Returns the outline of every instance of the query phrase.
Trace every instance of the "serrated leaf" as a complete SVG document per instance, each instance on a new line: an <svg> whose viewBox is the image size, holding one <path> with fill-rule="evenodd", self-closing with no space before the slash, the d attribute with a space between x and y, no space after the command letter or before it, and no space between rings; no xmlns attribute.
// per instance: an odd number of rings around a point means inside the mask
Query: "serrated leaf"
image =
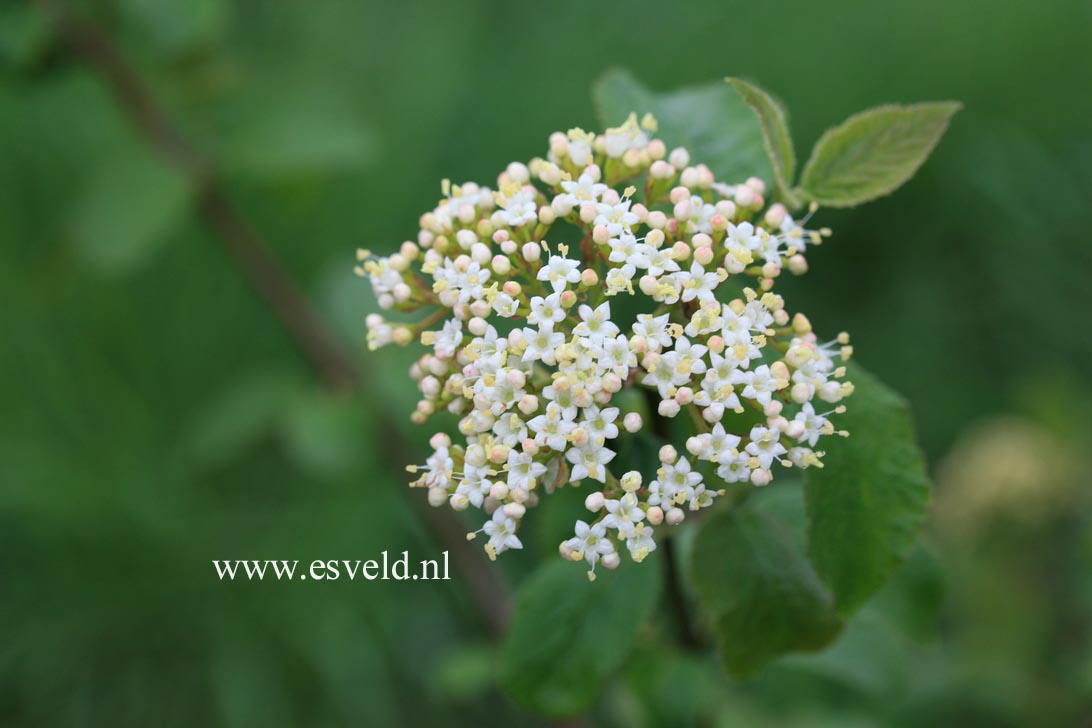
<svg viewBox="0 0 1092 728"><path fill-rule="evenodd" d="M701 524L693 550L690 573L701 608L710 621L726 672L733 677L740 678L752 675L776 657L793 651L822 649L838 635L841 625L832 610L833 600L794 541L790 532L772 517L748 503L733 510L721 509Z"/></svg>
<svg viewBox="0 0 1092 728"><path fill-rule="evenodd" d="M580 564L556 560L544 564L521 587L517 595L513 619L503 646L501 681L506 691L520 704L543 715L564 716L581 712L596 700L606 679L620 666L631 650L639 628L651 613L658 597L659 575L655 556L640 564L626 563L614 572L599 567L596 581L590 583Z"/></svg>
<svg viewBox="0 0 1092 728"><path fill-rule="evenodd" d="M785 113L781 105L766 92L760 88L741 79L729 77L727 81L757 116L763 136L764 146L771 163L773 173L778 192L785 204L792 208L800 207L800 201L792 190L796 162L795 153Z"/></svg>
<svg viewBox="0 0 1092 728"><path fill-rule="evenodd" d="M184 177L142 150L134 149L98 169L92 174L82 197L78 199L69 222L73 243L80 256L91 266L101 271L116 274L130 272L152 256L186 215L192 197L191 188Z"/></svg>
<svg viewBox="0 0 1092 728"><path fill-rule="evenodd" d="M717 178L725 181L740 182L753 175L770 182L774 174L763 148L762 132L757 119L744 101L722 83L699 85L662 93L653 92L638 81L626 70L614 69L603 75L592 90L601 124L607 126L619 124L632 112L642 115L650 111L660 124L657 134L669 147L684 146L689 150L693 164L704 163L713 171Z"/></svg>
<svg viewBox="0 0 1092 728"><path fill-rule="evenodd" d="M931 492L923 458L916 444L907 403L860 367L850 363L848 376L856 391L846 400L847 412L837 417L837 427L849 430L849 438L838 438L827 445L822 467L805 470L805 492L808 520L808 555L818 574L835 594L837 614L849 616L882 587L909 554L925 516Z"/></svg>
<svg viewBox="0 0 1092 728"><path fill-rule="evenodd" d="M807 199L835 207L849 207L866 202L890 193L910 179L930 154L947 128L950 119L962 106L957 102L933 102L904 106L893 105L874 108L854 115L838 126L828 130L816 144L802 174L801 189Z"/></svg>

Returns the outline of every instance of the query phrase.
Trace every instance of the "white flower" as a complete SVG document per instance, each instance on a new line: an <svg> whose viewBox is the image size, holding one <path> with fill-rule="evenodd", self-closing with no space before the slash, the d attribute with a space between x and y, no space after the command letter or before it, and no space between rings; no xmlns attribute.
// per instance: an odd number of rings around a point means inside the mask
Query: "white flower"
<svg viewBox="0 0 1092 728"><path fill-rule="evenodd" d="M649 553L656 550L656 544L653 538L653 528L640 523L632 535L628 536L626 540L626 544L633 560L638 563L644 560Z"/></svg>
<svg viewBox="0 0 1092 728"><path fill-rule="evenodd" d="M726 432L722 424L717 422L710 433L703 433L696 436L701 445L702 459L719 463L738 456L737 448L741 441L741 437Z"/></svg>
<svg viewBox="0 0 1092 728"><path fill-rule="evenodd" d="M649 274L655 276L659 276L666 272L680 271L679 265L672 259L670 249L654 249L649 251L646 257L646 266Z"/></svg>
<svg viewBox="0 0 1092 728"><path fill-rule="evenodd" d="M545 465L534 461L531 455L523 453L514 449L509 451L507 462L508 471L507 484L510 488L520 487L531 490L539 477L545 473L547 469Z"/></svg>
<svg viewBox="0 0 1092 728"><path fill-rule="evenodd" d="M488 546L492 547L494 554L499 554L508 549L522 549L522 543L515 533L516 529L516 524L515 520L505 515L504 509L497 509L494 513L492 519L484 524L483 530L489 537Z"/></svg>
<svg viewBox="0 0 1092 728"><path fill-rule="evenodd" d="M662 477L650 483L650 491L656 492L648 498L648 504L669 506L689 499L694 488L703 481L700 473L692 471L689 461L681 457L675 464L664 464Z"/></svg>
<svg viewBox="0 0 1092 728"><path fill-rule="evenodd" d="M714 272L706 272L702 266L695 262L688 273L680 273L678 277L682 280L682 288L681 301L688 302L696 298L701 301L715 301L714 292L720 281L718 275Z"/></svg>
<svg viewBox="0 0 1092 728"><path fill-rule="evenodd" d="M755 232L754 226L748 222L744 222L737 226L731 223L728 224L727 236L727 240L732 242L742 247L753 251L758 249L761 242L760 238Z"/></svg>
<svg viewBox="0 0 1092 728"><path fill-rule="evenodd" d="M573 465L570 475L570 482L575 482L587 478L591 478L600 482L606 483L606 470L604 466L614 458L616 453L604 447L589 443L586 447L570 448L566 453L566 457Z"/></svg>
<svg viewBox="0 0 1092 728"><path fill-rule="evenodd" d="M655 317L650 314L639 314L636 321L632 327L634 333L645 338L650 344L655 344L657 349L670 346L673 339L668 332L670 314L665 314Z"/></svg>
<svg viewBox="0 0 1092 728"><path fill-rule="evenodd" d="M630 211L631 201L626 199L613 204L601 202L595 204L597 213L593 225L606 227L611 237L618 237L626 233L630 233L631 229L639 220L638 216Z"/></svg>
<svg viewBox="0 0 1092 728"><path fill-rule="evenodd" d="M555 293L545 297L535 296L531 298L530 307L530 312L527 317L528 324L538 325L545 321L549 321L553 323L559 323L565 318L566 312L561 306L559 293Z"/></svg>
<svg viewBox="0 0 1092 728"><path fill-rule="evenodd" d="M646 268L648 255L651 250L650 246L640 242L632 233L624 232L620 235L607 240L610 251L608 258L609 262L630 264L635 267Z"/></svg>
<svg viewBox="0 0 1092 728"><path fill-rule="evenodd" d="M462 339L462 322L457 319L451 319L446 322L440 332L436 334L435 349L437 356L448 358L453 357Z"/></svg>
<svg viewBox="0 0 1092 728"><path fill-rule="evenodd" d="M732 384L743 384L745 389L740 393L742 397L752 399L764 405L769 404L773 392L777 390L777 385L768 365L762 365L752 371L740 370L733 370L731 377Z"/></svg>
<svg viewBox="0 0 1092 728"><path fill-rule="evenodd" d="M602 344L602 352L599 359L600 365L606 369L613 370L622 380L628 375L629 369L637 366L637 355L630 347L628 339L621 333L613 338L606 338Z"/></svg>
<svg viewBox="0 0 1092 728"><path fill-rule="evenodd" d="M597 203L604 192L608 189L608 185L598 182L598 175L594 175L586 169L576 181L562 181L561 185L565 192L563 196L572 207L577 207L586 203ZM570 153L572 148L570 143Z"/></svg>
<svg viewBox="0 0 1092 728"><path fill-rule="evenodd" d="M551 401L547 406L545 413L532 418L528 423L528 427L536 434L536 442L559 452L564 451L568 444L566 436L576 427L571 418L566 417L563 408Z"/></svg>
<svg viewBox="0 0 1092 728"><path fill-rule="evenodd" d="M503 292L499 292L495 297L492 305L495 312L500 316L506 318L510 318L516 315L518 309L519 301L515 299Z"/></svg>
<svg viewBox="0 0 1092 728"><path fill-rule="evenodd" d="M517 192L500 200L500 205L503 209L500 213L503 223L512 227L518 227L537 220L537 210L534 189L530 187L525 187Z"/></svg>
<svg viewBox="0 0 1092 728"><path fill-rule="evenodd" d="M645 514L640 508L636 495L632 493L627 493L617 500L605 500L604 505L608 515L601 521L607 528L616 529L619 533L628 537L633 534L637 524L644 520Z"/></svg>
<svg viewBox="0 0 1092 728"><path fill-rule="evenodd" d="M707 234L712 232L711 218L717 213L714 205L707 203L699 196L692 196L689 202L687 217L682 222L686 225L686 229L692 233L705 233Z"/></svg>
<svg viewBox="0 0 1092 728"><path fill-rule="evenodd" d="M593 436L605 439L615 439L619 433L615 420L618 418L620 410L616 407L611 407L600 410L600 407L593 406L583 409L584 418L580 424Z"/></svg>
<svg viewBox="0 0 1092 728"><path fill-rule="evenodd" d="M746 448L746 452L759 460L762 468L766 469L770 468L775 458L787 452L786 448L779 442L780 432L776 429L770 429L756 424L752 429L749 435L750 441Z"/></svg>
<svg viewBox="0 0 1092 728"><path fill-rule="evenodd" d="M525 362L539 360L547 364L556 364L556 350L565 343L565 335L561 332L554 332L554 321L548 320L540 324L538 330L526 328L523 331L528 344L521 359Z"/></svg>
<svg viewBox="0 0 1092 728"><path fill-rule="evenodd" d="M728 483L745 482L750 478L751 471L749 465L749 458L746 453L742 453L736 457L722 461L717 471L718 477Z"/></svg>
<svg viewBox="0 0 1092 728"><path fill-rule="evenodd" d="M563 291L568 283L576 283L581 279L577 261L566 258L560 255L551 255L548 262L538 271L537 280L549 282L555 293Z"/></svg>
<svg viewBox="0 0 1092 728"><path fill-rule="evenodd" d="M647 146L649 141L647 133L641 129L637 122L635 113L631 115L622 126L606 130L604 137L604 148L609 157L617 158L622 156L631 149L642 149Z"/></svg>
<svg viewBox="0 0 1092 728"><path fill-rule="evenodd" d="M610 319L610 302L605 302L593 310L590 306L581 305L578 311L581 321L573 328L573 333L578 336L586 337L596 344L601 343L605 337L611 337L618 333L619 329Z"/></svg>
<svg viewBox="0 0 1092 728"><path fill-rule="evenodd" d="M606 537L606 526L601 522L591 525L582 520L577 520L575 530L575 537L568 540L564 543L572 552L575 558L582 558L594 566L603 555L615 552L614 544Z"/></svg>
<svg viewBox="0 0 1092 728"><path fill-rule="evenodd" d="M793 421L799 424L802 429L802 433L797 439L803 442L807 442L809 446L815 447L821 435L833 430L828 421L824 416L816 414L813 405L809 402L805 402Z"/></svg>

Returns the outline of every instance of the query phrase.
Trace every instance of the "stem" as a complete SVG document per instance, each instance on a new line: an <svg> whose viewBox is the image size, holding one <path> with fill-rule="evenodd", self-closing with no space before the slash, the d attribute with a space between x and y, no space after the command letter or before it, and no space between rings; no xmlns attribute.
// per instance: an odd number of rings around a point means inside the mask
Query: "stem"
<svg viewBox="0 0 1092 728"><path fill-rule="evenodd" d="M683 647L695 651L703 650L704 646L696 630L690 615L690 611L682 585L682 579L677 561L677 555L674 540L671 536L662 541L665 585L667 592L667 597L676 622L679 640Z"/></svg>
<svg viewBox="0 0 1092 728"><path fill-rule="evenodd" d="M703 650L703 645L691 619L689 607L682 586L682 577L678 567L676 550L673 537L669 536L662 541L665 585L670 609L675 619L680 643L689 650ZM658 392L654 389L646 389L645 394L650 410L650 423L653 433L662 440L670 441L667 419L655 414L659 401Z"/></svg>
<svg viewBox="0 0 1092 728"><path fill-rule="evenodd" d="M343 393L352 393L368 382L302 290L226 192L211 160L199 153L151 93L150 89L121 53L111 37L91 21L75 14L70 4L61 0L39 0L58 34L70 51L107 81L123 113L148 144L187 178L196 193L198 214L215 233L254 291L269 307L328 389ZM449 554L484 621L495 636L500 636L506 627L510 604L507 586L500 580L479 551L466 541L464 528L451 511L426 507L408 488L403 490L436 543ZM386 452L412 449L392 428L383 428Z"/></svg>

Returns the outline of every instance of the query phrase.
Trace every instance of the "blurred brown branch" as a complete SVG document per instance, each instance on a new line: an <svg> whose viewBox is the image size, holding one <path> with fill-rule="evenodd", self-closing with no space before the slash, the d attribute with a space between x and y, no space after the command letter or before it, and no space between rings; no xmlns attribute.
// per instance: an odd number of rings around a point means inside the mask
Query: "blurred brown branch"
<svg viewBox="0 0 1092 728"><path fill-rule="evenodd" d="M59 0L38 0L67 49L106 81L125 115L148 144L187 178L196 193L199 217L214 231L250 285L273 312L327 387L338 392L351 392L367 384L354 359L345 350L290 273L282 265L261 236L227 194L212 160L202 154L188 139L156 99L137 71L129 64L111 37L94 22L73 10L69 3ZM429 508L416 493L407 493L411 504L434 540L448 551L479 612L495 637L504 632L510 607L510 593L480 552L465 540L465 530L451 511ZM384 452L410 450L394 429L384 429Z"/></svg>

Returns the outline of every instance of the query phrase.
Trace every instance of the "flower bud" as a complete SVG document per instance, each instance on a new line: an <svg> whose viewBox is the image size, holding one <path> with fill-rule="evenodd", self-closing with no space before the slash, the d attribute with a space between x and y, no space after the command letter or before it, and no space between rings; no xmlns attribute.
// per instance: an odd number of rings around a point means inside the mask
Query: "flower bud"
<svg viewBox="0 0 1092 728"><path fill-rule="evenodd" d="M765 486L771 481L772 477L770 471L765 469L760 469L752 470L750 477L752 483L757 486Z"/></svg>
<svg viewBox="0 0 1092 728"><path fill-rule="evenodd" d="M541 256L541 248L539 244L534 242L529 242L523 245L522 250L524 260L528 262L535 262L539 260Z"/></svg>
<svg viewBox="0 0 1092 728"><path fill-rule="evenodd" d="M522 185L530 182L530 173L526 165L518 162L511 162L506 169L506 173L510 181Z"/></svg>
<svg viewBox="0 0 1092 728"><path fill-rule="evenodd" d="M634 433L640 430L642 425L642 419L640 414L636 412L631 412L626 414L623 420L623 427L627 432Z"/></svg>
<svg viewBox="0 0 1092 728"><path fill-rule="evenodd" d="M668 218L662 211L650 211L647 220L647 224L654 230L661 230L666 226Z"/></svg>
<svg viewBox="0 0 1092 728"><path fill-rule="evenodd" d="M667 162L660 160L653 163L649 170L649 176L653 179L657 179L661 180L673 178L675 174L675 168Z"/></svg>
<svg viewBox="0 0 1092 728"><path fill-rule="evenodd" d="M592 492L585 498L585 508L592 513L597 512L603 508L605 498L601 492Z"/></svg>
<svg viewBox="0 0 1092 728"><path fill-rule="evenodd" d="M689 387L684 386L678 389L674 397L674 400L678 405L683 406L690 404L693 400L694 396L693 390Z"/></svg>
<svg viewBox="0 0 1092 728"><path fill-rule="evenodd" d="M672 445L668 444L661 447L658 453L659 460L665 464L672 464L678 459L678 454L676 450Z"/></svg>
<svg viewBox="0 0 1092 728"><path fill-rule="evenodd" d="M769 228L778 229L780 228L787 216L787 211L784 205L780 203L774 203L767 211L764 217L765 223Z"/></svg>
<svg viewBox="0 0 1092 728"><path fill-rule="evenodd" d="M682 522L685 518L685 514L679 507L672 507L667 511L665 519L669 525L676 525Z"/></svg>
<svg viewBox="0 0 1092 728"><path fill-rule="evenodd" d="M680 412L680 406L678 402L670 399L665 399L660 402L658 406L658 412L662 417L673 418Z"/></svg>
<svg viewBox="0 0 1092 728"><path fill-rule="evenodd" d="M677 168L683 168L689 165L690 161L690 156L687 150L682 147L677 147L671 151L668 157L668 160L671 165Z"/></svg>

